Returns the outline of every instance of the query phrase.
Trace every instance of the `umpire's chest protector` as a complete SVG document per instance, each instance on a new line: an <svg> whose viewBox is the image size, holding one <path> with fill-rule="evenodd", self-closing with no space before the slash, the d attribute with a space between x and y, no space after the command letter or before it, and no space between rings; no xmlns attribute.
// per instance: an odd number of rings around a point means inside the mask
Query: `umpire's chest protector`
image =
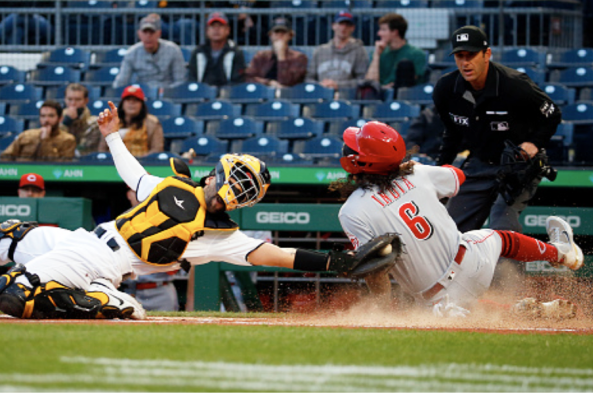
<svg viewBox="0 0 593 394"><path fill-rule="evenodd" d="M149 264L158 265L167 265L175 263L182 255L190 241L201 234L205 230L224 230L233 231L238 229L238 225L231 220L210 220L209 215L206 210L206 205L203 188L191 180L180 177L168 177L158 184L148 197L143 202L117 217L116 226L119 233L126 241L138 258Z"/></svg>

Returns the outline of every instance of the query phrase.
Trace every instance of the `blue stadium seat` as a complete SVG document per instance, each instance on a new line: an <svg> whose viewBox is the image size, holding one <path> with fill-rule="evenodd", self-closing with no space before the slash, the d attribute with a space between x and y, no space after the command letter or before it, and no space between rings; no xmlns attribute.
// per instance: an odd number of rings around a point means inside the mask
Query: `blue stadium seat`
<svg viewBox="0 0 593 394"><path fill-rule="evenodd" d="M334 90L323 86L317 83L308 83L303 83L290 87L281 88L279 98L296 103L311 103L320 102L326 100L333 100L334 96Z"/></svg>
<svg viewBox="0 0 593 394"><path fill-rule="evenodd" d="M265 160L267 164L279 165L284 166L310 166L314 164L313 159L307 159L304 155L292 153L286 153L280 154L273 155L267 160Z"/></svg>
<svg viewBox="0 0 593 394"><path fill-rule="evenodd" d="M375 8L428 8L429 4L428 0L375 0Z"/></svg>
<svg viewBox="0 0 593 394"><path fill-rule="evenodd" d="M251 103L260 103L269 100L273 100L275 97L275 89L259 83L244 83L235 85L221 87L220 92L220 98L236 103L240 103L244 104Z"/></svg>
<svg viewBox="0 0 593 394"><path fill-rule="evenodd" d="M405 138L412 122L411 120L407 120L409 121L394 122L390 122L389 125L394 128L397 132Z"/></svg>
<svg viewBox="0 0 593 394"><path fill-rule="evenodd" d="M70 68L70 67L58 65L59 66L48 66L35 70L30 73L30 83L40 86L50 86L61 85L72 82L80 82L81 78L81 71Z"/></svg>
<svg viewBox="0 0 593 394"><path fill-rule="evenodd" d="M94 61L90 66L91 68L110 67L114 66L119 67L124 57L127 52L127 48L118 48L105 51L95 52L95 56Z"/></svg>
<svg viewBox="0 0 593 394"><path fill-rule="evenodd" d="M107 100L99 99L95 99L97 100L90 101L88 105L88 107L92 115L98 116L102 110L109 108Z"/></svg>
<svg viewBox="0 0 593 394"><path fill-rule="evenodd" d="M429 84L417 85L412 87L404 88L398 88L397 93L397 100L403 100L408 101L414 104L423 105L430 105L433 103L432 96L434 88L433 84L427 83Z"/></svg>
<svg viewBox="0 0 593 394"><path fill-rule="evenodd" d="M593 88L582 88L580 89L579 90L579 95L578 100L581 101L593 101ZM573 90L575 89L570 89Z"/></svg>
<svg viewBox="0 0 593 394"><path fill-rule="evenodd" d="M139 158L140 163L144 165L163 165L170 166L170 158L177 158L183 160L181 156L175 153L171 152L156 152L147 155L143 157Z"/></svg>
<svg viewBox="0 0 593 394"><path fill-rule="evenodd" d="M65 96L65 92L67 85L63 85L61 86L52 86L46 88L45 98L60 101L64 100ZM91 102L101 97L101 89L99 86L95 86L89 85L85 83L80 83L87 88L89 95L89 101Z"/></svg>
<svg viewBox="0 0 593 394"><path fill-rule="evenodd" d="M26 84L12 84L4 86L0 89L0 101L4 101L8 102L12 104L33 101L42 100L43 89L32 84L24 83Z"/></svg>
<svg viewBox="0 0 593 394"><path fill-rule="evenodd" d="M360 128L371 119L352 118L352 119L329 122L328 135L333 135L342 138L343 132L349 127L356 127Z"/></svg>
<svg viewBox="0 0 593 394"><path fill-rule="evenodd" d="M347 87L345 88L340 88L338 95L340 100L346 101L352 104L362 104L379 103L383 101L380 97L374 98L366 98L362 97L361 90L357 87ZM390 89L391 93L392 93L391 97L393 97L393 89Z"/></svg>
<svg viewBox="0 0 593 394"><path fill-rule="evenodd" d="M191 57L192 51L191 49L185 48L182 47L181 50L183 57L186 63L189 63Z"/></svg>
<svg viewBox="0 0 593 394"><path fill-rule="evenodd" d="M546 75L545 71L532 68L533 67L517 67L516 70L523 73L527 74L531 80L535 83L539 85L543 85L545 83Z"/></svg>
<svg viewBox="0 0 593 394"><path fill-rule="evenodd" d="M137 8L157 8L158 6L159 1L141 0L136 0L134 3L134 7Z"/></svg>
<svg viewBox="0 0 593 394"><path fill-rule="evenodd" d="M7 103L5 102L0 102L0 115L2 115L6 114L7 107Z"/></svg>
<svg viewBox="0 0 593 394"><path fill-rule="evenodd" d="M96 85L107 86L111 86L115 78L119 72L119 66L106 66L95 69L91 69L85 72L84 77L84 81L90 84Z"/></svg>
<svg viewBox="0 0 593 394"><path fill-rule="evenodd" d="M368 118L385 122L399 121L408 119L418 117L420 113L420 106L400 101L395 101L391 102L387 102L382 104L373 104L367 105L363 108L362 115L363 118Z"/></svg>
<svg viewBox="0 0 593 394"><path fill-rule="evenodd" d="M121 99L123 92L127 86L122 86L114 89L111 85L104 88L104 91L101 97L104 100L109 100L118 103ZM135 83L130 86L136 86L141 88L144 93L145 97L149 100L156 100L159 94L159 90L157 86L149 85L141 83Z"/></svg>
<svg viewBox="0 0 593 394"><path fill-rule="evenodd" d="M4 151L14 140L17 136L16 134L9 134L11 135L7 135L0 137L0 152Z"/></svg>
<svg viewBox="0 0 593 394"><path fill-rule="evenodd" d="M17 134L21 133L24 129L24 121L20 119L12 118L14 117L8 116L0 115L0 135L3 136L8 135Z"/></svg>
<svg viewBox="0 0 593 394"><path fill-rule="evenodd" d="M209 121L206 130L206 134L214 136L221 139L243 139L253 137L263 133L264 126L262 122L246 117L236 117L218 121Z"/></svg>
<svg viewBox="0 0 593 394"><path fill-rule="evenodd" d="M207 100L211 100L217 97L218 88L204 83L190 82L186 82L173 88L166 88L163 93L163 98L173 101L173 102L182 104L203 102Z"/></svg>
<svg viewBox="0 0 593 394"><path fill-rule="evenodd" d="M283 100L274 100L258 104L247 104L245 107L244 114L259 120L267 121L284 120L289 118L298 117L300 114L300 105Z"/></svg>
<svg viewBox="0 0 593 394"><path fill-rule="evenodd" d="M165 100L160 100L147 100L146 105L147 103L148 111L149 113L161 119L168 117L176 117L181 115L181 105Z"/></svg>
<svg viewBox="0 0 593 394"><path fill-rule="evenodd" d="M482 8L484 7L483 1L477 0L447 0L435 1L433 0L432 8Z"/></svg>
<svg viewBox="0 0 593 394"><path fill-rule="evenodd" d="M239 142L233 146L239 152L247 154L251 154L257 156L262 154L275 155L288 153L288 140L282 140L273 136L257 136Z"/></svg>
<svg viewBox="0 0 593 394"><path fill-rule="evenodd" d="M573 104L567 105L562 108L562 117L564 121L573 123L577 124L581 124L586 123L586 124L593 123L593 102L578 102Z"/></svg>
<svg viewBox="0 0 593 394"><path fill-rule="evenodd" d="M197 104L189 104L187 107L185 112L186 116L191 116L203 120L218 120L237 117L241 115L241 106L237 104L233 104L230 102L222 100L213 101Z"/></svg>
<svg viewBox="0 0 593 394"><path fill-rule="evenodd" d="M224 140L220 140L214 137L206 135L199 135L201 136L186 138L188 139L183 140L181 147L181 152L189 152L191 149L197 156L205 156L216 153L225 154L223 153L228 153L228 142Z"/></svg>
<svg viewBox="0 0 593 394"><path fill-rule="evenodd" d="M373 9L373 0L333 0L331 1L320 1L320 6L323 8L332 8L345 9L358 8L362 8Z"/></svg>
<svg viewBox="0 0 593 394"><path fill-rule="evenodd" d="M309 158L338 157L340 157L342 151L343 143L342 139L334 136L323 136L305 140L298 140L294 142L293 153L302 154Z"/></svg>
<svg viewBox="0 0 593 394"><path fill-rule="evenodd" d="M182 116L175 117L171 117L162 121L163 132L165 139L187 138L192 136L196 136L204 133L204 122L202 121L196 120L190 117Z"/></svg>
<svg viewBox="0 0 593 394"><path fill-rule="evenodd" d="M83 70L88 68L91 58L91 53L88 51L73 47L63 47L50 51L44 52L38 65L40 67L51 65L56 65L67 66Z"/></svg>
<svg viewBox="0 0 593 394"><path fill-rule="evenodd" d="M97 9L102 8L111 8L113 2L109 1L84 0L75 0L73 1L66 1L66 7L71 8L93 8Z"/></svg>
<svg viewBox="0 0 593 394"><path fill-rule="evenodd" d="M324 120L328 121L332 120L356 118L360 113L360 106L355 104L351 104L345 101L340 100L328 101L320 103L310 104L303 105L303 117L311 117L320 120Z"/></svg>
<svg viewBox="0 0 593 394"><path fill-rule="evenodd" d="M272 8L318 8L318 1L296 0L285 0L283 1L271 1L269 7Z"/></svg>
<svg viewBox="0 0 593 394"><path fill-rule="evenodd" d="M591 155L591 146L593 146L593 124L590 123L586 124L574 124L573 137L574 156L572 158L572 164L593 166L593 155Z"/></svg>
<svg viewBox="0 0 593 394"><path fill-rule="evenodd" d="M501 63L509 67L516 68L520 67L527 68L543 68L545 65L545 58L546 54L530 48L517 48L513 49L507 49L502 52L501 57Z"/></svg>
<svg viewBox="0 0 593 394"><path fill-rule="evenodd" d="M572 104L575 102L576 90L565 86L561 84L553 83L546 83L540 86L542 89L556 104L561 105ZM580 98L583 100L588 100L593 98L586 99Z"/></svg>
<svg viewBox="0 0 593 394"><path fill-rule="evenodd" d="M24 83L26 78L26 73L11 66L0 66L0 85L3 85L17 83Z"/></svg>
<svg viewBox="0 0 593 394"><path fill-rule="evenodd" d="M552 56L551 60L546 66L551 69L556 68L579 67L590 67L593 63L593 48L581 48L579 49L575 49L569 50L563 53L558 56Z"/></svg>
<svg viewBox="0 0 593 394"><path fill-rule="evenodd" d="M27 119L25 120L34 119L39 119L39 112L44 100L38 100L36 101L32 101L16 105L11 105L9 109L9 115L21 119Z"/></svg>
<svg viewBox="0 0 593 394"><path fill-rule="evenodd" d="M551 138L546 148L547 153L551 163L561 165L568 162L568 149L573 145L573 140L574 124L565 122L559 123L559 125L555 134Z"/></svg>
<svg viewBox="0 0 593 394"><path fill-rule="evenodd" d="M282 139L299 139L310 138L322 135L325 126L324 122L308 118L300 118L300 117L282 121L268 122L266 126L266 134L275 136Z"/></svg>
<svg viewBox="0 0 593 394"><path fill-rule="evenodd" d="M95 165L96 164L104 164L113 165L113 158L111 152L94 152L79 157L78 160L83 163Z"/></svg>
<svg viewBox="0 0 593 394"><path fill-rule="evenodd" d="M550 76L549 81L552 82L560 83L569 87L593 87L593 68L589 67L571 67L564 70L554 70L550 72Z"/></svg>

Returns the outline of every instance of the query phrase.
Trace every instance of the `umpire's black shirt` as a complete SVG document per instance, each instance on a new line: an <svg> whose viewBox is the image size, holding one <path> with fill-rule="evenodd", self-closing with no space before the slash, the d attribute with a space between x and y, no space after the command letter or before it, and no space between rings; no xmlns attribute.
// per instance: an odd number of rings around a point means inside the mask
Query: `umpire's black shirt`
<svg viewBox="0 0 593 394"><path fill-rule="evenodd" d="M499 164L501 154L504 148L504 141L508 139L518 145L524 142L530 142L540 149L546 146L561 120L561 110L527 75L505 66L490 61L485 87L480 91L476 92L457 70L441 77L437 83L433 92L433 99L437 110L445 126L442 145L436 164L451 164L461 150L463 140L465 139L463 146L470 150L470 157L477 158L486 163Z"/></svg>

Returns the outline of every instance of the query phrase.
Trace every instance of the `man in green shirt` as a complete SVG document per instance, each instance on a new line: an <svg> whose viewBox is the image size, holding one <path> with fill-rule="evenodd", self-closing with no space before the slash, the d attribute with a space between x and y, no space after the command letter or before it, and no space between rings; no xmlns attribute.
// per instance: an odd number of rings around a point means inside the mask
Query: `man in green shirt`
<svg viewBox="0 0 593 394"><path fill-rule="evenodd" d="M375 42L375 48L372 60L366 75L366 79L377 81L384 88L409 87L423 81L426 68L426 53L421 49L407 43L405 36L408 25L406 19L401 15L394 13L390 13L385 15L379 19L379 28L378 35L381 39Z"/></svg>

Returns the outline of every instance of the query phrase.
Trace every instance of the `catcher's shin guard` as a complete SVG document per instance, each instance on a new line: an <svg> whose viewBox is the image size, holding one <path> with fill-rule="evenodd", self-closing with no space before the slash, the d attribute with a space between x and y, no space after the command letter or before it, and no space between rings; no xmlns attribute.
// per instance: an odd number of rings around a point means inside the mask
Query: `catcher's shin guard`
<svg viewBox="0 0 593 394"><path fill-rule="evenodd" d="M97 318L114 319L132 319L141 320L147 317L146 312L140 303L133 297L126 293L118 291L111 282L105 279L97 279L91 283L86 294L101 301L101 308Z"/></svg>

